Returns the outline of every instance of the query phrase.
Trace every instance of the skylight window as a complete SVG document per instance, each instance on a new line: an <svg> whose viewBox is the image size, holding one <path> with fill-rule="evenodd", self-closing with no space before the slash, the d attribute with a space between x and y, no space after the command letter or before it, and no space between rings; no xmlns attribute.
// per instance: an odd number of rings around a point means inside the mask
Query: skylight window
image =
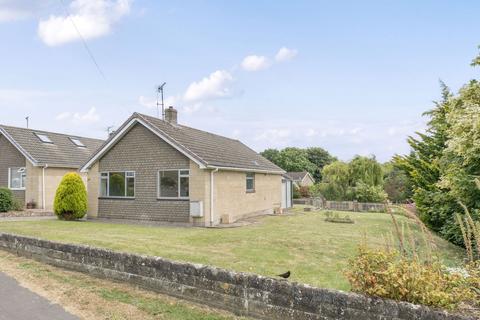
<svg viewBox="0 0 480 320"><path fill-rule="evenodd" d="M70 139L74 145L75 144L78 147L86 147L83 143L83 142L76 138L70 138Z"/></svg>
<svg viewBox="0 0 480 320"><path fill-rule="evenodd" d="M39 138L41 142L46 143L53 144L52 140L45 134L37 133L34 134Z"/></svg>

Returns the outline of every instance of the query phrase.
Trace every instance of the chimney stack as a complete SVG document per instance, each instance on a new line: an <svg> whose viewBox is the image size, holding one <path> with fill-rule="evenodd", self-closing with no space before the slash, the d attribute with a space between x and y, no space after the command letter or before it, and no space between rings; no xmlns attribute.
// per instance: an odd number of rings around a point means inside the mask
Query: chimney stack
<svg viewBox="0 0 480 320"><path fill-rule="evenodd" d="M176 125L177 123L177 111L173 106L169 106L168 109L165 110L165 121L171 124Z"/></svg>

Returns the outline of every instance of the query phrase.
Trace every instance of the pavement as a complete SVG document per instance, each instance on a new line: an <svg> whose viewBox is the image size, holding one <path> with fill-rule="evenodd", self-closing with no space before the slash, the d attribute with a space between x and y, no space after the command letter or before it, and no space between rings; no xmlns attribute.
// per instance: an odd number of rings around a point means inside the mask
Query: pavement
<svg viewBox="0 0 480 320"><path fill-rule="evenodd" d="M51 302L35 293L19 285L19 283L14 279L0 272L0 320L79 320L79 318L65 311L60 305L51 303Z"/></svg>

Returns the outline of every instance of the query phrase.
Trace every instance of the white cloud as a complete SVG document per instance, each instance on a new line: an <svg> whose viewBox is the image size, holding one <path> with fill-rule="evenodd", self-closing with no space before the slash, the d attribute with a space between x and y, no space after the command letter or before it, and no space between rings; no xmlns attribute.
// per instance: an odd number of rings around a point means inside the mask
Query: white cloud
<svg viewBox="0 0 480 320"><path fill-rule="evenodd" d="M61 121L66 120L70 118L72 114L69 112L63 112L61 113L56 116L56 120Z"/></svg>
<svg viewBox="0 0 480 320"><path fill-rule="evenodd" d="M298 50L294 49L290 49L286 47L282 47L277 53L275 56L275 60L278 62L283 62L291 60L298 54Z"/></svg>
<svg viewBox="0 0 480 320"><path fill-rule="evenodd" d="M76 26L83 38L87 39L96 38L107 35L111 32L113 24L130 12L130 6L131 0L75 0L70 3L69 15L50 15L49 19L39 21L38 31L38 35L44 43L50 46L55 46L81 39L75 27Z"/></svg>
<svg viewBox="0 0 480 320"><path fill-rule="evenodd" d="M59 114L56 116L56 120L61 121L67 121L73 124L79 125L83 125L95 123L100 121L100 116L97 112L96 108L92 106L86 113L76 112L75 113L69 112L63 112Z"/></svg>
<svg viewBox="0 0 480 320"><path fill-rule="evenodd" d="M267 129L256 136L255 140L264 140L275 141L289 137L291 133L291 131L287 129Z"/></svg>
<svg viewBox="0 0 480 320"><path fill-rule="evenodd" d="M268 68L271 64L268 58L264 56L253 55L249 55L242 60L241 66L244 70L249 71L257 71L262 70Z"/></svg>
<svg viewBox="0 0 480 320"><path fill-rule="evenodd" d="M201 80L200 81L191 83L188 87L183 97L184 100L188 102L211 100L212 99L223 98L231 96L232 94L230 86L234 79L232 75L228 71L224 70L217 70Z"/></svg>

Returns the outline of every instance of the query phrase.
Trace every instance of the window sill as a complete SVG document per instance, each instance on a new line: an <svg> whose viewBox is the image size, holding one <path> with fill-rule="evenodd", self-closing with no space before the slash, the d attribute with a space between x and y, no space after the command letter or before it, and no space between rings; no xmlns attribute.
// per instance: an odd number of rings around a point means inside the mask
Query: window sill
<svg viewBox="0 0 480 320"><path fill-rule="evenodd" d="M158 200L156 201L190 201L190 198L174 198L164 197L160 197L156 199Z"/></svg>
<svg viewBox="0 0 480 320"><path fill-rule="evenodd" d="M255 190L247 190L246 192L247 194L251 194L255 193Z"/></svg>
<svg viewBox="0 0 480 320"><path fill-rule="evenodd" d="M135 200L135 197L98 197L98 199L103 200Z"/></svg>
<svg viewBox="0 0 480 320"><path fill-rule="evenodd" d="M25 188L9 188L9 190L14 191L24 191L27 189Z"/></svg>

